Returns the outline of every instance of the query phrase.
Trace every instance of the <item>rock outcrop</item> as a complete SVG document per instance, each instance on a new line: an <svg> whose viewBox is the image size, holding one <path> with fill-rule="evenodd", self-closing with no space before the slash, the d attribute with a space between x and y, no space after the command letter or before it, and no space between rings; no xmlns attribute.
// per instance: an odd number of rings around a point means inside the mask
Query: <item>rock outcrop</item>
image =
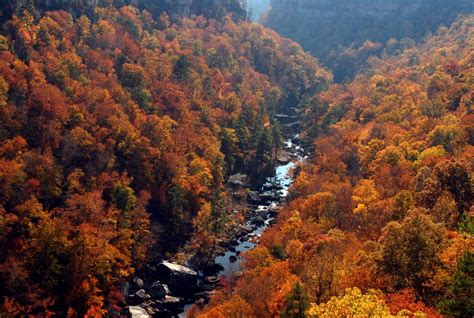
<svg viewBox="0 0 474 318"><path fill-rule="evenodd" d="M155 274L157 279L168 286L171 294L179 296L191 296L197 291L198 287L198 273L195 271L187 267L166 261L162 261L156 268Z"/></svg>

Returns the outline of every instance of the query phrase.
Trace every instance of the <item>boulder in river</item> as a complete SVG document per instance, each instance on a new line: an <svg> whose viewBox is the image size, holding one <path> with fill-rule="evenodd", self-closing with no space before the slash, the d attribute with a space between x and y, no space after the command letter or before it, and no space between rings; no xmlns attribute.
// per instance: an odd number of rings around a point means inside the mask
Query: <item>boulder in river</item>
<svg viewBox="0 0 474 318"><path fill-rule="evenodd" d="M204 299L206 300L206 304L212 297L212 296L216 294L216 291L215 290L211 291L206 291L194 294L194 298L196 301L200 299Z"/></svg>
<svg viewBox="0 0 474 318"><path fill-rule="evenodd" d="M150 295L153 299L161 299L163 298L170 293L168 286L159 282L154 282L148 289L148 291Z"/></svg>
<svg viewBox="0 0 474 318"><path fill-rule="evenodd" d="M220 283L220 278L217 276L209 276L205 278L205 282L211 284L218 285L216 284Z"/></svg>
<svg viewBox="0 0 474 318"><path fill-rule="evenodd" d="M248 176L244 174L239 173L229 177L229 183L234 186L247 187L249 178Z"/></svg>
<svg viewBox="0 0 474 318"><path fill-rule="evenodd" d="M180 312L182 309L184 305L184 299L182 298L167 295L164 299L158 302L161 306L169 310L174 313Z"/></svg>
<svg viewBox="0 0 474 318"><path fill-rule="evenodd" d="M261 193L260 196L262 202L266 202L267 203L273 201L277 201L278 199L277 195L273 192L267 191L268 192Z"/></svg>
<svg viewBox="0 0 474 318"><path fill-rule="evenodd" d="M232 254L229 258L230 263L235 263L237 261L237 257L233 255Z"/></svg>
<svg viewBox="0 0 474 318"><path fill-rule="evenodd" d="M290 159L285 155L279 155L277 158L277 162L282 165L285 165L289 163L290 161Z"/></svg>
<svg viewBox="0 0 474 318"><path fill-rule="evenodd" d="M246 235L252 232L252 230L249 226L243 225L241 225L236 231L236 237L241 238Z"/></svg>
<svg viewBox="0 0 474 318"><path fill-rule="evenodd" d="M249 198L251 202L256 203L261 202L261 199L259 193L256 191L250 191L249 194Z"/></svg>
<svg viewBox="0 0 474 318"><path fill-rule="evenodd" d="M138 290L135 294L135 296L144 301L145 300L149 299L152 297L149 294L148 295L144 289L142 289Z"/></svg>
<svg viewBox="0 0 474 318"><path fill-rule="evenodd" d="M267 191L278 190L282 189L282 185L277 182L266 182L262 187L264 191Z"/></svg>
<svg viewBox="0 0 474 318"><path fill-rule="evenodd" d="M129 309L129 313L131 318L151 318L152 316L143 308L139 306L129 306L128 309Z"/></svg>
<svg viewBox="0 0 474 318"><path fill-rule="evenodd" d="M182 296L188 296L193 294L196 290L198 286L198 274L193 270L187 267L177 264L166 261L162 261L156 269L156 273L159 280L167 285L173 295Z"/></svg>
<svg viewBox="0 0 474 318"><path fill-rule="evenodd" d="M281 209L281 206L277 206L270 208L268 211L268 217L276 217L279 213Z"/></svg>
<svg viewBox="0 0 474 318"><path fill-rule="evenodd" d="M239 243L238 239L234 238L235 239L231 239L229 242L229 243L231 247L233 246L237 246Z"/></svg>
<svg viewBox="0 0 474 318"><path fill-rule="evenodd" d="M209 276L216 275L220 272L224 270L224 268L222 265L215 263L204 267L203 269L202 267L202 271L205 276ZM223 253L222 256L226 254L224 253Z"/></svg>
<svg viewBox="0 0 474 318"><path fill-rule="evenodd" d="M253 224L259 227L263 226L265 224L265 220L260 216L255 217L252 221L252 225Z"/></svg>

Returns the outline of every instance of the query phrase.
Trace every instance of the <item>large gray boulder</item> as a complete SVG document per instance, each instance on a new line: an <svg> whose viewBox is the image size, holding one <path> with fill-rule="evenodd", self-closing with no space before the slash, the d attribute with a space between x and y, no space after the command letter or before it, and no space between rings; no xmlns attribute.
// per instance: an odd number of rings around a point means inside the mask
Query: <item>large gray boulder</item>
<svg viewBox="0 0 474 318"><path fill-rule="evenodd" d="M244 174L239 173L229 177L229 183L234 186L247 187L248 185L249 178L248 176Z"/></svg>
<svg viewBox="0 0 474 318"><path fill-rule="evenodd" d="M277 157L277 162L281 165L285 165L289 163L290 161L290 160L287 155L283 154L282 154Z"/></svg>
<svg viewBox="0 0 474 318"><path fill-rule="evenodd" d="M143 289L141 289L136 292L128 296L127 303L130 305L138 305L144 303L145 301L150 299L152 297Z"/></svg>
<svg viewBox="0 0 474 318"><path fill-rule="evenodd" d="M135 294L136 298L137 296L138 298L143 300L143 301L151 298L152 297L148 294L146 292L144 289L142 289L138 290Z"/></svg>
<svg viewBox="0 0 474 318"><path fill-rule="evenodd" d="M179 296L187 296L191 295L197 291L198 285L198 273L188 267L166 261L162 261L156 268L156 277L158 277L160 282L162 282L168 286L171 294Z"/></svg>
<svg viewBox="0 0 474 318"><path fill-rule="evenodd" d="M271 191L267 191L263 193L258 194L260 195L261 201L267 203L272 201L276 201L278 200L278 196L273 192Z"/></svg>
<svg viewBox="0 0 474 318"><path fill-rule="evenodd" d="M128 307L129 311L129 316L132 318L149 318L153 317L143 308L138 306L130 306Z"/></svg>
<svg viewBox="0 0 474 318"><path fill-rule="evenodd" d="M250 191L249 193L249 197L250 201L254 203L258 203L262 201L261 200L259 193L256 191Z"/></svg>
<svg viewBox="0 0 474 318"><path fill-rule="evenodd" d="M158 302L161 306L174 313L178 313L179 312L183 309L184 305L184 299L182 298L171 296L166 296L164 299Z"/></svg>

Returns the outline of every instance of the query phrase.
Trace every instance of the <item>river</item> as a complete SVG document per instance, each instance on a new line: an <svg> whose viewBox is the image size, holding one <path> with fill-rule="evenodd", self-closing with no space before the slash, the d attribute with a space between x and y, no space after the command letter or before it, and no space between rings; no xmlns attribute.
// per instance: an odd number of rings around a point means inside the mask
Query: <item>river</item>
<svg viewBox="0 0 474 318"><path fill-rule="evenodd" d="M215 258L215 263L221 265L223 268L219 274L220 277L225 276L235 276L241 269L241 254L252 249L258 244L258 240L267 228L271 225L274 220L274 215L268 212L274 210L285 205L288 193L288 189L293 181L292 169L295 167L297 162L303 160L303 149L297 144L293 142L299 140L299 135L295 135L285 141L285 148L290 162L277 165L274 176L267 178L266 182L258 191L261 195L266 194L270 191L277 192L278 200L272 201L254 207L265 217L263 225L257 227L249 234L239 240L237 245ZM187 304L184 308L184 312L179 315L180 318L185 318L189 308L194 304ZM247 225L252 227L253 220L248 220ZM272 187L275 190L267 190Z"/></svg>

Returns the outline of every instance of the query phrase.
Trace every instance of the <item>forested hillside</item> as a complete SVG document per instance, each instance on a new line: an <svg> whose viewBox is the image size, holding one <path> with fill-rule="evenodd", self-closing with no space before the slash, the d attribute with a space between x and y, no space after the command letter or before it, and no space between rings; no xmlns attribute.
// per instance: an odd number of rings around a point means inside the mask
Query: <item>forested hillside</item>
<svg viewBox="0 0 474 318"><path fill-rule="evenodd" d="M202 16L209 18L221 19L228 14L232 13L234 19L243 21L246 17L246 11L241 6L241 0L161 0L157 1L153 0L60 0L56 1L44 0L3 0L0 4L0 22L11 18L12 14L18 15L22 13L25 9L35 16L40 17L44 12L54 10L64 10L76 17L83 15L93 17L95 8L102 8L112 6L119 8L126 5L132 5L142 10L146 10L155 17L159 17L162 13L166 13L177 20L181 17Z"/></svg>
<svg viewBox="0 0 474 318"><path fill-rule="evenodd" d="M254 179L266 174L272 165L272 154L280 145L280 133L273 114L296 105L323 88L331 76L296 44L259 25L234 21L229 17L214 21L199 17L172 24L167 14L157 17L131 6L119 7L94 8L92 15L74 17L64 11L49 11L38 17L25 12L3 24L0 40L0 317L46 316L93 317L116 315L124 304L120 284L126 281L152 257L173 252L203 227L197 222L211 222L215 231L198 233L203 247L216 236L223 235L230 206L226 205L227 191L224 181L231 172L248 172Z"/></svg>
<svg viewBox="0 0 474 318"><path fill-rule="evenodd" d="M296 168L297 178L290 191L290 203L279 215L278 224L265 232L258 247L246 254L245 271L236 279L230 279L204 310L195 310L190 317L388 317L392 316L417 317L472 317L474 313L473 295L474 243L473 239L474 165L474 17L468 16L457 21L449 28L443 27L421 44L405 50L396 57L372 61L371 67L345 85L333 85L310 100L306 112L307 126L304 137L312 152L310 158Z"/></svg>
<svg viewBox="0 0 474 318"><path fill-rule="evenodd" d="M298 40L333 70L334 75L298 44L257 23L251 23L241 0L98 0L76 1L6 0L0 6L0 317L94 317L169 318L181 313L189 318L426 317L474 317L474 30L473 1L436 0L273 0L266 24Z"/></svg>
<svg viewBox="0 0 474 318"><path fill-rule="evenodd" d="M470 0L373 0L369 1L359 0L271 0L271 10L266 18L265 25L274 29L282 35L287 36L301 44L305 49L310 51L334 72L334 77L337 82L352 80L359 70L363 69L367 66L366 62L370 56L380 56L388 54L395 54L419 41L442 25L449 26L459 14L474 14L474 3Z"/></svg>

